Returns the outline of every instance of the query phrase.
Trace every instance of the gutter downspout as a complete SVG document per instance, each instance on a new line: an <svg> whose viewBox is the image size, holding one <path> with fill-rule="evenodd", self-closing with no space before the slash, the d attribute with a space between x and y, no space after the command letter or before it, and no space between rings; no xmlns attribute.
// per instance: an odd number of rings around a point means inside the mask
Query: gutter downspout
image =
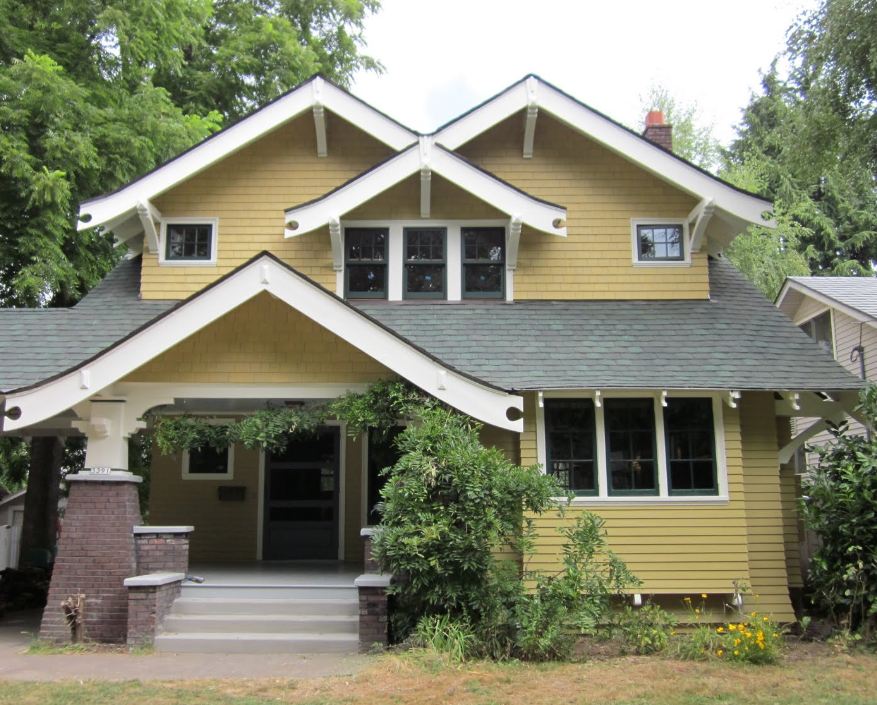
<svg viewBox="0 0 877 705"><path fill-rule="evenodd" d="M852 348L850 355L850 361L854 363L858 360L859 366L859 371L860 377L863 381L867 381L866 374L866 368L865 349L862 343L863 327L865 323L860 323L860 337L859 344ZM866 439L870 442L872 437L871 429L865 424Z"/></svg>

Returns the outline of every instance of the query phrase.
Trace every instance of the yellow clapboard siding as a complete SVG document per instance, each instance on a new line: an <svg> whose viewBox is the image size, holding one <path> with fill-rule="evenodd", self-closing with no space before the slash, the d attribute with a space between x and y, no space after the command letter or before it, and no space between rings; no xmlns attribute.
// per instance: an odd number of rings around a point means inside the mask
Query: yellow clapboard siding
<svg viewBox="0 0 877 705"><path fill-rule="evenodd" d="M562 204L568 209L568 238L559 238L523 228L518 267L515 276L516 299L553 299L576 298L618 299L649 298L653 299L706 298L709 292L706 254L695 254L690 267L633 267L630 218L684 218L696 203L693 199L547 115L539 117L533 159L521 160L521 116L516 114L463 146L460 151L471 160L537 197Z"/></svg>
<svg viewBox="0 0 877 705"><path fill-rule="evenodd" d="M260 294L128 375L124 381L151 382L290 383L347 383L368 382L393 376L388 369L282 302L266 294Z"/></svg>

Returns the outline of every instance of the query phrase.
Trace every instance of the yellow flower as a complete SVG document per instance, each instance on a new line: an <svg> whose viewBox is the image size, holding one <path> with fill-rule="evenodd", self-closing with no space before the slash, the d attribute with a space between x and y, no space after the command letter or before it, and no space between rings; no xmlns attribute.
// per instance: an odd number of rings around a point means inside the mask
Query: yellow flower
<svg viewBox="0 0 877 705"><path fill-rule="evenodd" d="M761 620L764 622L768 622L769 620L770 619L766 616Z"/></svg>
<svg viewBox="0 0 877 705"><path fill-rule="evenodd" d="M741 642L741 640L739 639L734 639L734 646L738 646Z"/></svg>
<svg viewBox="0 0 877 705"><path fill-rule="evenodd" d="M694 611L696 615L699 615L700 613L700 609L697 608L696 607Z"/></svg>
<svg viewBox="0 0 877 705"><path fill-rule="evenodd" d="M728 629L732 632L736 631L737 628L735 624L729 624Z"/></svg>
<svg viewBox="0 0 877 705"><path fill-rule="evenodd" d="M750 613L751 618L752 617L756 617L757 615L757 613L753 611L753 612Z"/></svg>
<svg viewBox="0 0 877 705"><path fill-rule="evenodd" d="M763 643L759 643L758 645L761 650L764 650L765 648L765 644Z"/></svg>
<svg viewBox="0 0 877 705"><path fill-rule="evenodd" d="M683 598L683 601L686 602L690 603L691 602L691 598L687 596Z"/></svg>
<svg viewBox="0 0 877 705"><path fill-rule="evenodd" d="M716 629L717 634L718 633L722 633L724 632L724 628L720 626Z"/></svg>
<svg viewBox="0 0 877 705"><path fill-rule="evenodd" d="M702 592L701 597L703 599L707 599L707 594L703 594Z"/></svg>
<svg viewBox="0 0 877 705"><path fill-rule="evenodd" d="M739 654L739 650L734 650L734 652L733 652L735 656L738 656Z"/></svg>
<svg viewBox="0 0 877 705"><path fill-rule="evenodd" d="M721 657L724 653L725 652L721 649L718 649L716 653L717 655Z"/></svg>

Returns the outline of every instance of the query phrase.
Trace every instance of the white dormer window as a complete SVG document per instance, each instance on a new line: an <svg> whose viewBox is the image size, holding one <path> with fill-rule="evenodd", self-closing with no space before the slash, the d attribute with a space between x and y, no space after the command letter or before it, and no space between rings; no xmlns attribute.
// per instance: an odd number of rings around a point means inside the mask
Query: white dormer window
<svg viewBox="0 0 877 705"><path fill-rule="evenodd" d="M644 265L677 265L690 263L687 226L683 221L673 221L654 219L641 219L632 221L631 231L633 250L633 260L635 264Z"/></svg>
<svg viewBox="0 0 877 705"><path fill-rule="evenodd" d="M170 265L184 265L188 266L215 265L217 256L218 220L209 218L166 218L161 224L160 263Z"/></svg>

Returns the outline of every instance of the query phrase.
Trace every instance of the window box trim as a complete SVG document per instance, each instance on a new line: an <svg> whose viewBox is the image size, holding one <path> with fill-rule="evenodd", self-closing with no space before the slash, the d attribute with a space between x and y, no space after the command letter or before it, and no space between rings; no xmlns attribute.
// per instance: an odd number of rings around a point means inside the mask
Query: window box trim
<svg viewBox="0 0 877 705"><path fill-rule="evenodd" d="M653 218L637 218L631 219L631 240L632 262L635 267L691 267L691 254L688 223L685 219L676 219L664 217L655 217ZM683 258L678 260L667 260L643 261L639 259L638 226L653 225L657 226L670 225L680 225L682 229L682 240Z"/></svg>
<svg viewBox="0 0 877 705"><path fill-rule="evenodd" d="M685 397L708 398L712 400L717 488L716 492L699 494L670 494L668 490L668 470L666 448L663 425L663 409L660 405L661 390L621 390L613 391L601 390L601 398L652 398L656 407L656 425L658 494L608 493L608 470L603 406L595 408L597 432L597 480L599 492L598 496L576 497L572 504L621 504L640 505L670 503L698 505L710 505L729 502L728 475L724 426L723 391L667 390L669 397ZM536 430L537 460L542 472L546 472L547 441L544 408L537 403L535 416ZM560 398L595 398L594 390L554 390L543 392L543 399Z"/></svg>
<svg viewBox="0 0 877 705"><path fill-rule="evenodd" d="M163 216L161 221L159 237L158 258L160 266L183 267L211 267L217 265L219 230L219 218L215 217L181 216ZM167 239L167 225L178 225L211 225L211 251L209 259L166 259Z"/></svg>

